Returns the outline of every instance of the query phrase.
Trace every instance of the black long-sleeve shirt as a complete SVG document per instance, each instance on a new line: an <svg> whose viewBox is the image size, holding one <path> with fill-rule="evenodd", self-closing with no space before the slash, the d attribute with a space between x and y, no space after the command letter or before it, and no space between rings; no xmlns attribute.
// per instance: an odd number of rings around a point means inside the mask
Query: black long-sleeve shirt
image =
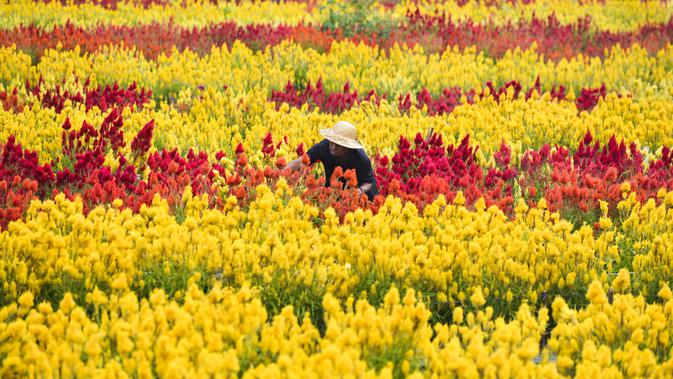
<svg viewBox="0 0 673 379"><path fill-rule="evenodd" d="M320 160L324 167L325 175L326 179L325 186L329 186L330 179L336 167L340 166L343 170L354 169L356 173L357 183L358 187L366 183L372 183L372 189L365 193L371 201L379 193L371 162L364 149L348 149L348 153L343 158L338 158L332 155L329 150L329 141L325 139L310 148L307 152L311 165Z"/></svg>

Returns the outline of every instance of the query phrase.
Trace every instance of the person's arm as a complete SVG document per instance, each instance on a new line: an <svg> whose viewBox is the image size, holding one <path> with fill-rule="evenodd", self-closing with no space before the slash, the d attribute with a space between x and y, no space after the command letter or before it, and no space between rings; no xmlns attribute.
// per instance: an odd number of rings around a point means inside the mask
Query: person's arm
<svg viewBox="0 0 673 379"><path fill-rule="evenodd" d="M306 154L308 155L309 159L309 165L313 164L317 161L321 159L326 148L326 141L321 141L313 146L308 150ZM302 157L293 160L288 163L286 167L294 171L298 170L304 167L304 163L302 161Z"/></svg>
<svg viewBox="0 0 673 379"><path fill-rule="evenodd" d="M301 169L303 167L302 158L298 158L289 162L286 167L294 171Z"/></svg>
<svg viewBox="0 0 673 379"><path fill-rule="evenodd" d="M358 186L358 188L361 194L363 193L367 194L366 193L370 192L373 188L373 183L364 183Z"/></svg>
<svg viewBox="0 0 673 379"><path fill-rule="evenodd" d="M371 162L369 158L364 151L360 152L358 162L356 166L356 172L358 183L358 190L362 193L366 194L371 200L376 193L372 193L375 188L375 181L374 174Z"/></svg>

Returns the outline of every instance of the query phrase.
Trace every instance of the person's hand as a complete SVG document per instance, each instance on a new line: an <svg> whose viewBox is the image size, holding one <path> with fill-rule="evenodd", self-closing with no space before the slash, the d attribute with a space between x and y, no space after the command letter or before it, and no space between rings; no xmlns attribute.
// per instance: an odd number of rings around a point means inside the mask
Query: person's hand
<svg viewBox="0 0 673 379"><path fill-rule="evenodd" d="M357 187L358 195L362 195L364 193L361 188Z"/></svg>

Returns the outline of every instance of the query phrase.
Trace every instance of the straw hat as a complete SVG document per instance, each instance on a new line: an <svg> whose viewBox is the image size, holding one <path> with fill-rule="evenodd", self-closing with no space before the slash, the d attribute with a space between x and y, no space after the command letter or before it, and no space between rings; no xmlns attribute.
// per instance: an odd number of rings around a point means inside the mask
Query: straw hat
<svg viewBox="0 0 673 379"><path fill-rule="evenodd" d="M357 140L357 132L355 126L346 121L338 121L331 129L322 129L319 133L328 140L338 145L353 149L359 149L364 148Z"/></svg>

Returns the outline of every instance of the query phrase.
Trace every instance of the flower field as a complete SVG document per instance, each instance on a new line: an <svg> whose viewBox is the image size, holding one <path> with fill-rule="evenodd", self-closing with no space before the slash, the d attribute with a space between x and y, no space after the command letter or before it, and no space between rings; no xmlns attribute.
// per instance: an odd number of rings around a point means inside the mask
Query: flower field
<svg viewBox="0 0 673 379"><path fill-rule="evenodd" d="M656 0L326 0L20 0L0 3L0 377L261 378L274 377L493 378L508 377L673 378L673 2ZM322 139L318 132L340 120L352 121L372 163L379 193L372 201L358 192L355 171L338 169L326 180L320 164L293 171L286 166L297 157L308 163L307 150Z"/></svg>

